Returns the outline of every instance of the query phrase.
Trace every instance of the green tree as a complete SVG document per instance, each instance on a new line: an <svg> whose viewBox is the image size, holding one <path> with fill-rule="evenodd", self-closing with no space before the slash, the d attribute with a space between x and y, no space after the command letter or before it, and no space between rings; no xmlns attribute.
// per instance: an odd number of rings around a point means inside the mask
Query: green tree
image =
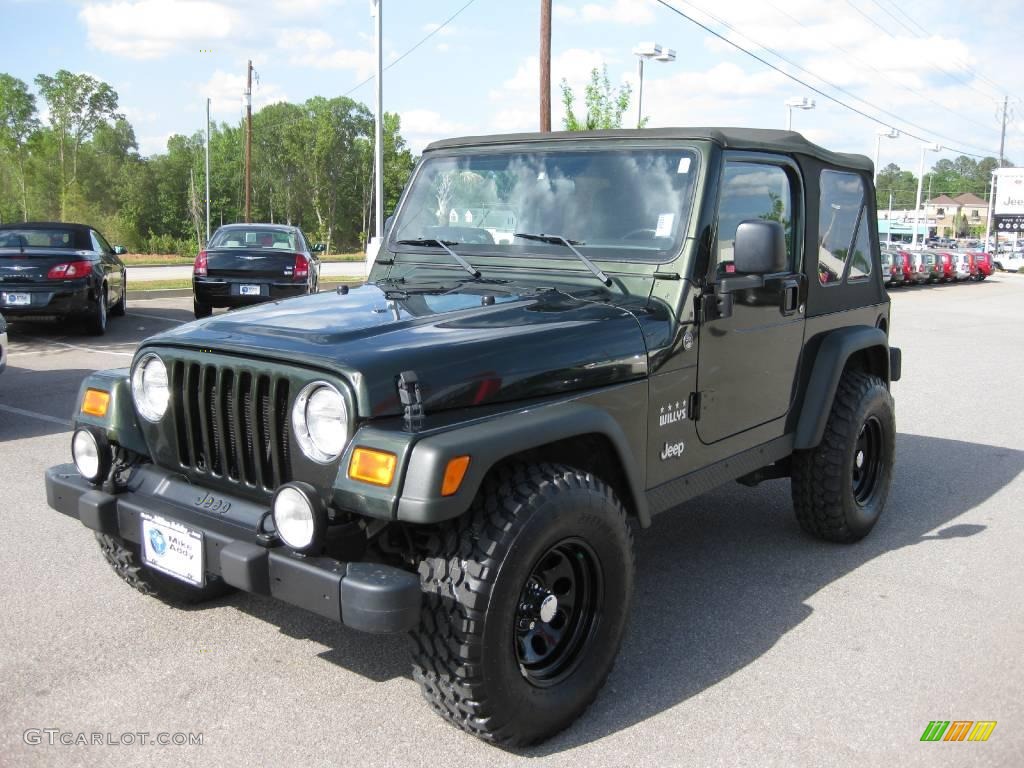
<svg viewBox="0 0 1024 768"><path fill-rule="evenodd" d="M77 182L79 149L101 124L121 118L117 113L118 95L109 85L86 74L77 74L61 69L52 77L41 74L34 79L49 108L51 125L58 139L59 157L62 191L61 216L65 216L67 192ZM70 147L72 169L70 181L67 177L66 154Z"/></svg>
<svg viewBox="0 0 1024 768"><path fill-rule="evenodd" d="M567 81L563 79L560 85L564 110L563 126L565 130L578 131L621 128L623 115L629 107L631 95L631 86L627 83L622 84L617 90L613 88L608 77L606 65L599 70L595 67L591 72L591 79L585 88L584 99L585 113L581 120L575 113L576 96Z"/></svg>
<svg viewBox="0 0 1024 768"><path fill-rule="evenodd" d="M35 97L29 92L26 83L5 73L0 73L0 152L13 159L20 195L22 219L28 221L28 199L27 182L25 166L28 153L30 140L39 127L36 111Z"/></svg>
<svg viewBox="0 0 1024 768"><path fill-rule="evenodd" d="M892 195L892 207L897 210L913 209L916 201L916 194L917 178L912 172L901 170L897 164L890 163L878 173L876 185L876 203L878 210L884 210L888 208L890 199L890 192Z"/></svg>

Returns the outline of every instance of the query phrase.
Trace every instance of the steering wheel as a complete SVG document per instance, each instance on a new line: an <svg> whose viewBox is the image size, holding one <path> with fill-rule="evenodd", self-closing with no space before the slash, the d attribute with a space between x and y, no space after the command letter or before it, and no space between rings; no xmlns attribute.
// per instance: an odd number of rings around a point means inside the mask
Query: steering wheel
<svg viewBox="0 0 1024 768"><path fill-rule="evenodd" d="M630 231L623 235L621 239L628 240L654 240L656 235L656 230L652 228L639 228Z"/></svg>

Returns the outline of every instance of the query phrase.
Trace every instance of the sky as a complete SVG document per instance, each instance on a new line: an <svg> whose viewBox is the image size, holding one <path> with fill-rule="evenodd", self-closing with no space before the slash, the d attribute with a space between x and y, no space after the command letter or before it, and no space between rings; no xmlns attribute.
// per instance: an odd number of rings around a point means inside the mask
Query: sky
<svg viewBox="0 0 1024 768"><path fill-rule="evenodd" d="M945 0L670 0L669 4L721 34L720 39L654 0L554 0L552 30L552 123L557 128L563 118L558 84L564 77L580 94L592 68L606 65L612 82L634 86L634 102L624 124L636 123L637 58L631 52L639 43L654 42L677 51L675 62L649 62L645 67L643 109L649 125L785 127L787 98L809 97L817 102L813 111L793 110L793 129L829 149L874 155L877 133L891 126L903 131L899 139L881 139L880 167L892 162L917 173L923 139L944 146L938 153L926 152L927 163L961 154L999 155L1001 98L1010 96L1011 115L1005 156L1024 165L1024 49L1018 37L1024 25L1024 2L995 0L977 6ZM201 130L206 97L210 97L215 120L235 122L242 118L246 63L251 58L258 76L253 95L254 108L278 101L347 95L373 107L373 81L357 87L374 73L373 21L368 0L0 0L4 44L0 49L0 69L33 85L35 75L63 69L88 73L109 83L119 94L121 110L133 124L142 155L162 152L170 135ZM382 0L384 39L384 107L401 115L403 135L417 154L430 141L448 136L538 130L539 0ZM731 40L805 82L797 83L726 43ZM808 86L859 109L881 123L846 108Z"/></svg>

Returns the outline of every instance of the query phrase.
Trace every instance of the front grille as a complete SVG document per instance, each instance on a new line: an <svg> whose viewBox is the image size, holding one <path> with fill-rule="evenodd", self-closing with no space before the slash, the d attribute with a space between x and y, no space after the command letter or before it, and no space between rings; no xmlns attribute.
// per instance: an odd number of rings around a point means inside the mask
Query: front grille
<svg viewBox="0 0 1024 768"><path fill-rule="evenodd" d="M182 467L192 472L245 484L251 487L272 491L291 478L289 450L289 381L283 377L223 366L178 360L171 363L172 404L177 435L178 458Z"/></svg>

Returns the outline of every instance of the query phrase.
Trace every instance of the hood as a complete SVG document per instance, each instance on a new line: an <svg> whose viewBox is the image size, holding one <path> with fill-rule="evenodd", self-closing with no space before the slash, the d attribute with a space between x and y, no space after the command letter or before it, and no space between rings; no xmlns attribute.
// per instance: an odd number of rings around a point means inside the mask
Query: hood
<svg viewBox="0 0 1024 768"><path fill-rule="evenodd" d="M647 354L641 327L632 312L613 304L575 298L553 289L496 289L468 283L454 290L431 292L386 292L376 285L366 285L343 293L332 291L254 307L187 324L147 340L142 348L164 345L227 352L333 371L348 378L355 389L360 417L375 417L402 413L395 384L399 373L411 370L418 375L426 412L544 396L640 378L647 373Z"/></svg>

